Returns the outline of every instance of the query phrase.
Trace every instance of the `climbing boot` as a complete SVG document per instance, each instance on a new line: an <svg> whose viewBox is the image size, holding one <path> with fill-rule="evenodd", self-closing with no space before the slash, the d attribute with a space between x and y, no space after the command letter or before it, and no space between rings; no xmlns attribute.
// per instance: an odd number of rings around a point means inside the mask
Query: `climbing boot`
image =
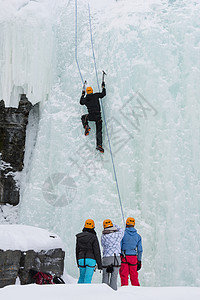
<svg viewBox="0 0 200 300"><path fill-rule="evenodd" d="M89 134L89 132L91 129L87 124L85 127L85 136L88 136Z"/></svg>
<svg viewBox="0 0 200 300"><path fill-rule="evenodd" d="M96 150L98 150L102 153L104 153L104 151L103 147L99 145L99 146L96 147Z"/></svg>

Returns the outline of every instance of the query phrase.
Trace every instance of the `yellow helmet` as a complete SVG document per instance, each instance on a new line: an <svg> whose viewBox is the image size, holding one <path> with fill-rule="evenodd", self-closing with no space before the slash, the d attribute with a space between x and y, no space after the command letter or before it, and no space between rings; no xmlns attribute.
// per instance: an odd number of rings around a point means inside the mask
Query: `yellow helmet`
<svg viewBox="0 0 200 300"><path fill-rule="evenodd" d="M95 224L93 220L91 219L87 219L85 222L84 228L90 228L91 229L95 228Z"/></svg>
<svg viewBox="0 0 200 300"><path fill-rule="evenodd" d="M135 224L135 219L131 217L129 217L128 219L127 217L126 224L128 226L133 226L134 228Z"/></svg>
<svg viewBox="0 0 200 300"><path fill-rule="evenodd" d="M103 225L104 229L109 228L107 227L112 227L113 225L112 221L109 219L107 219L103 221Z"/></svg>
<svg viewBox="0 0 200 300"><path fill-rule="evenodd" d="M93 91L92 87L87 87L86 90L87 94L92 94L93 92Z"/></svg>

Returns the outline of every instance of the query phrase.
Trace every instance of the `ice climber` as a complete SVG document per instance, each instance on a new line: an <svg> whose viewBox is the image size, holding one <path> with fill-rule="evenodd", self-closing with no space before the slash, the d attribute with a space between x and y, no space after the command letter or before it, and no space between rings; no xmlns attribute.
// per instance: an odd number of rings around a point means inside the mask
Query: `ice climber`
<svg viewBox="0 0 200 300"><path fill-rule="evenodd" d="M128 280L130 274L131 285L135 286L140 286L138 278L138 272L141 268L141 262L143 249L142 248L142 240L140 235L138 234L136 229L134 228L135 224L135 219L131 217L129 217L126 221L126 227L125 231L124 236L121 243L121 250L122 254L121 267L119 273L120 273L121 281L121 286L128 285Z"/></svg>
<svg viewBox="0 0 200 300"><path fill-rule="evenodd" d="M101 239L101 243L103 248L103 274L102 283L105 283L109 285L112 289L117 290L117 279L120 266L121 262L120 256L121 250L121 241L123 237L124 234L124 230L118 226L113 224L111 220L107 219L103 221L103 225L104 229L102 233Z"/></svg>
<svg viewBox="0 0 200 300"><path fill-rule="evenodd" d="M101 110L100 106L99 99L104 97L106 94L105 83L103 80L102 85L102 92L100 93L93 93L93 91L92 87L87 87L86 90L87 95L85 97L85 90L82 91L82 95L80 99L80 104L82 105L86 105L86 106L88 110L88 114L82 115L81 119L82 121L83 126L85 130L85 136L89 135L89 131L91 130L88 124L88 121L95 121L96 125L96 149L100 151L102 153L104 153L104 150L102 146L102 127Z"/></svg>
<svg viewBox="0 0 200 300"><path fill-rule="evenodd" d="M76 235L77 240L76 241L76 259L80 272L80 276L78 282L79 283L91 283L92 278L95 268L96 264L100 270L102 269L102 265L100 249L98 239L96 235L96 233L94 229L95 227L94 221L91 219L87 219L85 222L84 228L83 228L82 232Z"/></svg>

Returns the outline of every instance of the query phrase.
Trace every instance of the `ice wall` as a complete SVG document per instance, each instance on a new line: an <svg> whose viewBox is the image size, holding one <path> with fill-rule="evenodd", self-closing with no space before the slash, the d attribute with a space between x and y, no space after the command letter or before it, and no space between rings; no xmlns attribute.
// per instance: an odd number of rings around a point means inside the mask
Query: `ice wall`
<svg viewBox="0 0 200 300"><path fill-rule="evenodd" d="M96 57L100 78L102 68L107 71L107 95L103 102L115 160L125 217L132 216L136 217L136 227L143 238L144 251L140 281L143 286L174 286L181 285L200 286L199 236L200 228L199 186L200 172L199 154L200 146L199 132L200 112L199 105L200 83L200 22L199 18L200 6L197 1L128 1L90 1ZM79 98L81 94L81 82L74 58L74 1L58 2L60 6L55 8L54 32L52 46L55 50L54 82L49 99L44 105L41 113L35 149L31 159L24 165L28 180L22 181L21 200L21 223L39 226L55 232L63 239L66 249L66 269L70 275L78 276L75 260L75 234L81 230L86 218L94 218L98 235L101 234L103 219L110 218L116 223L123 225L112 169L107 139L104 132L105 155L95 152L95 128L92 123L91 135L84 137L80 116L87 110L79 105ZM84 79L97 90L90 40L87 5L87 1L78 1L79 22L78 33L78 57ZM26 150L32 145L30 129ZM100 277L95 275L96 281L100 281Z"/></svg>
<svg viewBox="0 0 200 300"><path fill-rule="evenodd" d="M0 0L0 67L1 71L0 84L0 99L4 99L7 107L17 107L21 94L26 94L29 100L34 104L38 102L47 100L51 88L54 66L54 58L53 54L54 50L53 40L54 0L49 1L45 0L36 1L34 0L10 0L8 1Z"/></svg>

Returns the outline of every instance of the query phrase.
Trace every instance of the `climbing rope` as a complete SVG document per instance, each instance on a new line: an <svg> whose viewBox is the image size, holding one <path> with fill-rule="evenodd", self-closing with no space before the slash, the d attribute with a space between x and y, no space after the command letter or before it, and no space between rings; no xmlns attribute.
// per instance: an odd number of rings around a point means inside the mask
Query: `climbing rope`
<svg viewBox="0 0 200 300"><path fill-rule="evenodd" d="M84 84L83 78L81 72L80 67L78 61L78 53L77 48L79 47L77 47L78 31L78 21L77 6L77 0L75 0L75 57L76 63L78 68L82 83Z"/></svg>
<svg viewBox="0 0 200 300"><path fill-rule="evenodd" d="M118 194L120 205L122 217L124 225L125 227L125 221L123 209L121 197L119 187L116 170L113 156L111 144L109 135L108 130L107 124L105 116L105 114L103 106L102 99L100 99L101 103L102 110L104 122L105 124L106 132L109 145L109 147L112 163L115 180ZM97 71L95 55L94 48L93 38L92 33L91 16L90 9L90 5L88 4L89 17L90 31L91 41L93 56L94 63L96 76L98 88L100 93L100 88Z"/></svg>
<svg viewBox="0 0 200 300"><path fill-rule="evenodd" d="M97 82L99 93L100 91L100 87L98 77L96 62L94 48L94 46L92 32L91 18L90 9L90 5L88 4L89 19L90 31L91 44L92 48L93 57L95 70Z"/></svg>
<svg viewBox="0 0 200 300"><path fill-rule="evenodd" d="M106 131L109 147L112 163L113 170L119 199L122 217L124 225L125 227L125 221L122 203L119 186L117 176L114 160L112 150L107 124L105 116L104 108L103 107L102 100L99 101L101 101L101 105ZM80 68L78 60L77 42L78 36L78 23L77 4L77 0L75 0L75 58L78 69L81 79L81 80L84 85L84 82ZM97 83L99 92L100 92L100 85L99 83L97 69L95 56L93 39L92 32L91 16L90 9L90 5L88 4L89 19L90 31L91 42L93 57L95 70Z"/></svg>

